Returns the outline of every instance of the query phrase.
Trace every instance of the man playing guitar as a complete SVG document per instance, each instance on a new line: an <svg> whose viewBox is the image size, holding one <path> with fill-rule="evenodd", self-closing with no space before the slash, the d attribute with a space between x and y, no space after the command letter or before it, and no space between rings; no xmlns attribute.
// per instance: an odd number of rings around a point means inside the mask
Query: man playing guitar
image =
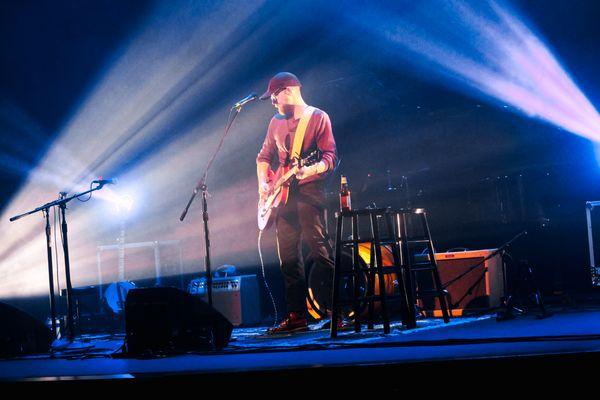
<svg viewBox="0 0 600 400"><path fill-rule="evenodd" d="M256 160L260 202L264 202L270 191L269 178L271 164L277 160L279 168L284 168L296 161L291 159L292 149L296 132L302 117L307 122L299 156L300 158L318 149L322 155L321 160L308 166L301 166L289 188L289 199L277 208L276 225L278 253L285 286L285 295L287 307L287 315L278 326L269 330L271 334L289 333L308 330L306 302L306 282L301 252L301 236L308 243L315 266L333 269L333 264L330 245L327 241L324 223L324 180L326 175L334 169L337 157L335 143L328 114L321 110L307 105L301 96L301 84L297 77L290 73L282 72L275 75L269 82L267 91L261 96L262 101L270 97L277 112L270 121L266 137Z"/></svg>

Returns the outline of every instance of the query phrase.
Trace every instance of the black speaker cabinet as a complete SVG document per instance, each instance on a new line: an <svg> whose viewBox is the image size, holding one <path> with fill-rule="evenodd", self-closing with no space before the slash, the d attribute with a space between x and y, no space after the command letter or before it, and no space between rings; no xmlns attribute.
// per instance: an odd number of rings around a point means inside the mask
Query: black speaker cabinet
<svg viewBox="0 0 600 400"><path fill-rule="evenodd" d="M125 307L126 341L126 350L128 354L165 353L173 353L194 350L205 350L222 349L228 345L232 332L233 326L224 316L197 297L176 288L168 287L147 288L133 289L128 292Z"/></svg>
<svg viewBox="0 0 600 400"><path fill-rule="evenodd" d="M44 324L25 312L9 305L0 302L0 358L12 357L36 353L43 353L48 351L53 340L52 332Z"/></svg>

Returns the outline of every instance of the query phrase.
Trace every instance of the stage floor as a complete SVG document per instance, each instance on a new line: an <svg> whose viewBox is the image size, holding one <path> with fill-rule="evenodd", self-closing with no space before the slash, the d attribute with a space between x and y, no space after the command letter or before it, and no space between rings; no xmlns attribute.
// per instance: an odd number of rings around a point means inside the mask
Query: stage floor
<svg viewBox="0 0 600 400"><path fill-rule="evenodd" d="M147 359L129 358L122 354L123 336L83 336L64 348L57 348L51 355L45 354L14 359L0 360L0 381L33 381L148 378L178 374L209 375L246 372L271 371L330 367L422 363L448 360L499 359L507 357L600 352L600 307L583 309L554 311L553 316L538 320L533 313L498 323L492 315L469 318L454 318L448 325L439 319L419 320L417 329L405 330L396 322L390 334L385 335L380 324L375 330L358 333L344 330L337 339L329 339L329 331L315 324L309 332L280 337L267 337L264 333L266 328L253 328L235 329L229 346L221 352L192 353Z"/></svg>

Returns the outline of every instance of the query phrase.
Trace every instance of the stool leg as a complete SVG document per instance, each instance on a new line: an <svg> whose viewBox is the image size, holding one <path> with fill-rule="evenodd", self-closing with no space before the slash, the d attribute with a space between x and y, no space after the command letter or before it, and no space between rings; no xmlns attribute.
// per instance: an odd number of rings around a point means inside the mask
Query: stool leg
<svg viewBox="0 0 600 400"><path fill-rule="evenodd" d="M435 253L427 220L425 211L421 212L421 217L423 228L428 239L428 250L430 255L431 261L434 267L432 271L435 285L438 293L438 298L443 317L445 323L449 323L449 314L446 299L445 293L444 293L435 257Z"/></svg>
<svg viewBox="0 0 600 400"><path fill-rule="evenodd" d="M399 247L398 238L398 233L394 225L394 219L391 213L386 213L386 224L387 226L389 239L393 241L391 248L394 262L394 266L393 266L395 273L401 298L400 307L401 316L403 324L409 326L410 318L411 309L414 314L414 306L410 304L407 295L405 279L402 273L402 264Z"/></svg>
<svg viewBox="0 0 600 400"><path fill-rule="evenodd" d="M341 254L342 246L341 242L342 238L342 225L343 217L339 212L337 216L335 249L334 272L332 294L332 299L331 303L332 311L330 327L330 338L337 338L337 320L339 313L339 291L341 268Z"/></svg>
<svg viewBox="0 0 600 400"><path fill-rule="evenodd" d="M383 272L382 261L381 244L379 232L379 225L377 219L377 215L371 213L371 223L373 231L373 242L375 250L376 271L379 284L379 297L381 306L384 328L384 333L387 334L390 332L389 316L387 306L387 298L385 283L385 278Z"/></svg>
<svg viewBox="0 0 600 400"><path fill-rule="evenodd" d="M366 284L366 296L368 304L368 329L374 329L374 315L375 311L374 308L375 302L373 298L375 294L375 281L376 277L375 270L376 272L375 263L375 253L374 244L372 241L370 244L370 257L368 267L368 272L364 275L367 277Z"/></svg>
<svg viewBox="0 0 600 400"><path fill-rule="evenodd" d="M404 280L406 284L405 289L406 292L407 304L411 311L408 314L406 325L408 328L412 328L416 327L416 317L414 309L416 301L414 275L412 269L412 263L410 251L408 243L408 233L406 213L401 213L401 219L399 214L397 217L397 229L400 234L401 248L401 257L403 261L403 268Z"/></svg>
<svg viewBox="0 0 600 400"><path fill-rule="evenodd" d="M360 311L360 303L359 299L360 295L360 277L362 273L359 252L359 246L357 242L353 244L353 259L352 263L353 273L352 277L353 289L353 301L354 323L354 328L355 332L360 332L361 328ZM357 241L358 239L358 215L352 215L352 240Z"/></svg>

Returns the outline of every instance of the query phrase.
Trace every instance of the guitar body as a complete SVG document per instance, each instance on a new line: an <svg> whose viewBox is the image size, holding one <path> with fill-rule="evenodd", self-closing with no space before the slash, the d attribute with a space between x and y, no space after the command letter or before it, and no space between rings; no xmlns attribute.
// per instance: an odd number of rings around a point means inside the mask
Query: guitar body
<svg viewBox="0 0 600 400"><path fill-rule="evenodd" d="M288 201L290 184L295 175L298 171L300 167L311 165L317 162L321 152L315 151L305 158L298 161L296 164L279 167L276 172L269 171L268 183L269 185L269 192L266 198L263 202L259 201L257 217L258 227L261 231L270 227L274 219L274 213L278 207L285 205Z"/></svg>
<svg viewBox="0 0 600 400"><path fill-rule="evenodd" d="M277 208L286 204L289 197L289 189L290 181L287 182L278 187L275 187L277 181L283 177L292 168L288 167L280 167L277 171L273 172L271 169L269 172L269 178L268 182L270 187L270 193L266 200L262 203L259 202L257 219L258 221L258 226L260 230L264 230L270 227L274 221L275 213Z"/></svg>

